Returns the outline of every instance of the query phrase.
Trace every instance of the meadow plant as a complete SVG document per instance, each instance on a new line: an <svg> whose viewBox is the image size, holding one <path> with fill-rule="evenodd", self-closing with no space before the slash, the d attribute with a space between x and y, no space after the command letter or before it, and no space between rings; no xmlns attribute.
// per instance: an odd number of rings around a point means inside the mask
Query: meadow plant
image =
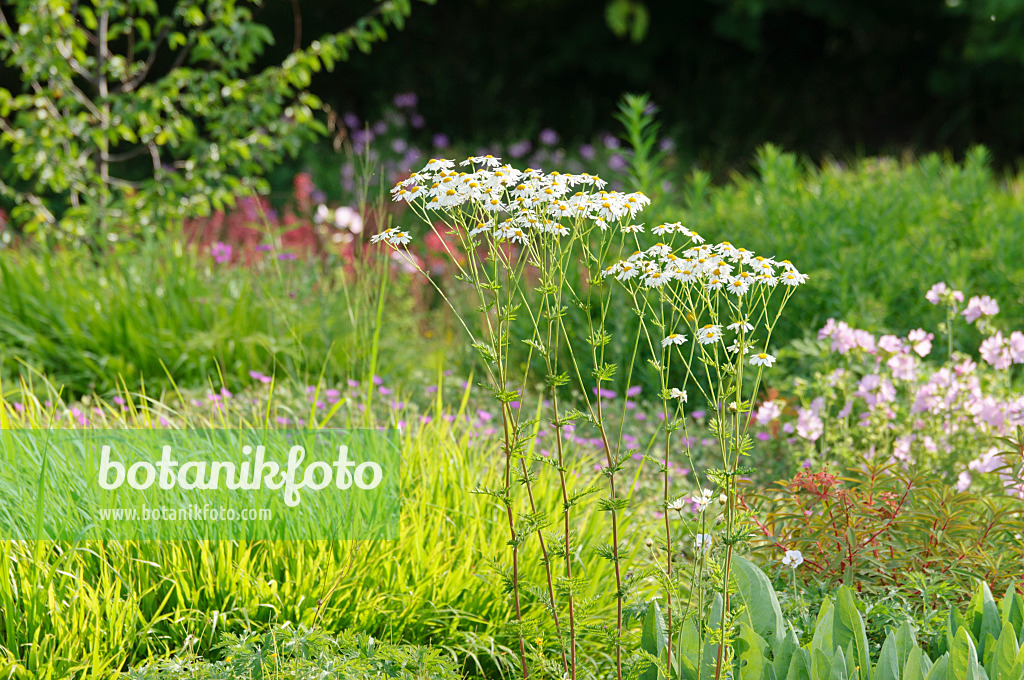
<svg viewBox="0 0 1024 680"><path fill-rule="evenodd" d="M672 496L670 477L671 436L687 397L684 383L673 383L672 362L676 356L685 368L684 381L694 378L714 415L710 424L722 454L723 468L710 476L726 496L725 527L720 541L726 546L725 566L717 572L721 586L719 650L724 649L733 547L743 536L735 508L736 480L750 445L746 430L763 371L775 361L766 348L787 299L806 279L791 263L764 258L726 243L707 247L697 234L676 223L653 228L654 235L687 241L677 250L663 243L623 259L625 248L638 247L643 226L633 220L649 201L644 195L603 191L604 182L595 176L520 171L489 156L467 158L460 171L451 160L435 160L393 189L394 200L407 202L438 236L449 237L460 280L470 285L479 302L476 319L460 319L483 360L490 387L501 407L504 436L505 486L482 490L505 506L512 552L511 571L504 576L513 601L523 677L528 675L525 639L531 628L523 618L518 564L527 535L536 533L548 575L546 601L559 639L563 674L577 677L577 628L590 605L577 597L581 581L573 571L573 508L594 489L573 487L562 472L566 465L562 431L571 420L586 419L597 427L605 456L608 493L599 506L610 514L610 543L596 550L615 564L617 617L614 642L617 674L621 679L625 600L637 579L622 574L618 516L628 505L628 496L616 492L616 474L633 451L623 449L621 434L606 426L603 398L617 367L605 361L610 276L624 282L629 292L661 378L665 447L662 461L666 561L662 574L666 590L668 639L673 640L673 547L669 509L682 510L684 499ZM545 541L546 518L537 510L532 463L551 463L559 472L562 535ZM542 395L529 395L531 360L517 367L509 363L512 322L522 313L530 318L531 336L519 339L542 361L546 386ZM550 460L532 456L523 449L534 422L525 419L535 412L539 418L545 405L549 407L556 448ZM572 331L562 320L570 303L587 312L589 362L572 352ZM586 407L565 412L560 404L560 389L575 383L582 392ZM411 233L394 227L373 238L399 250L412 241ZM702 488L695 501L704 526L714 491ZM704 569L713 537L702 531L697 565ZM529 509L517 516L513 481L525 490ZM550 558L564 558L564 574L554 577ZM657 663L644 648L638 659L641 669ZM526 399L540 400L536 410L523 410ZM718 652L716 675L729 662ZM684 329L696 339L688 349ZM590 364L591 378L584 378L583 364ZM634 360L641 340L639 333L634 341ZM566 359L559 348L564 343L570 354ZM685 437L683 453L692 462ZM627 387L634 362L627 369Z"/></svg>
<svg viewBox="0 0 1024 680"><path fill-rule="evenodd" d="M583 619L594 605L579 598L585 580L575 573L574 508L595 489L575 486L566 475L565 429L576 419L585 418L597 426L605 455L609 494L600 507L611 516L611 543L597 550L615 564L617 619L614 643L618 676L622 674L621 642L625 591L621 567L617 517L627 502L616 494L615 473L623 462L618 437L605 426L602 383L613 377L616 367L604 361L607 289L600 275L601 264L618 240L612 235L631 228L632 219L650 202L644 195L603 191L606 182L590 174L543 173L539 170L520 171L490 156L469 157L458 169L453 161L432 159L422 170L396 185L392 193L395 200L407 202L447 248L458 273L456 278L470 287L477 302L475 319L459 318L484 363L488 384L501 408L506 483L500 488L478 490L497 499L506 509L512 554L510 571L501 569L513 600L522 676L529 675L525 641L531 626L523 619L519 559L525 539L535 533L547 572L545 601L559 639L562 674L577 677L577 642ZM560 535L545 537L543 529L549 525L535 498L533 463L551 464L558 473L561 508ZM569 304L582 308L589 317L588 340L592 356L584 358L573 353L572 331L563 321ZM555 450L550 457L531 455L525 447L544 408L549 408ZM566 410L561 392L575 381L582 389L586 410ZM374 240L397 248L409 244L412 235L395 227L375 235ZM532 395L530 366L536 356L543 366L545 389ZM526 364L510 363L511 347L521 341L529 347ZM512 324L522 314L528 318L529 337L513 339ZM518 517L514 491L520 485L526 492L526 509ZM554 558L563 561L561 575L554 575ZM591 364L591 376L584 378L583 362ZM530 399L538 404L535 408L525 406ZM583 285L573 285L584 274Z"/></svg>
<svg viewBox="0 0 1024 680"><path fill-rule="evenodd" d="M707 473L713 484L691 499L699 513L696 553L690 583L703 579L705 568L712 568L721 596L715 678L728 663L726 639L730 614L730 578L735 547L747 533L736 505L738 477L747 471L741 463L753 447L748 431L763 372L776 362L768 350L772 333L791 294L808 279L789 262L764 257L726 242L709 246L701 236L676 222L653 227L652 233L668 241L640 250L607 268L604 276L617 278L630 293L646 339L653 367L660 376L664 422L665 458L662 463L664 516L664 568L662 574L667 597L668 659L671 668L673 630L673 591L680 592L679 571L674 569L673 532L668 509L681 510L687 499L672 494L668 464L673 433L683 429L681 452L693 467L684 409L689 399L687 385L696 386L712 415L707 425L721 452L722 468ZM710 526L719 513L711 510L717 490L724 496L724 527ZM725 546L724 565L711 564L708 547L715 539ZM690 601L679 616L680 623L692 612ZM698 587L697 612L703 612L702 592ZM678 635L678 648L682 650L683 634ZM640 240L627 234L638 248ZM710 528L720 531L715 537Z"/></svg>
<svg viewBox="0 0 1024 680"><path fill-rule="evenodd" d="M1001 329L997 322L998 302L987 295L973 296L964 303L964 293L937 282L926 294L926 299L946 312L938 335L920 328L903 335L877 335L830 318L818 333L818 345L808 347L824 360L811 380L796 379L793 390L796 399L777 399L761 405L755 419L770 428L773 422L796 443L803 442L806 459L852 466L868 461L891 462L907 469L931 470L943 475L962 491L987 479L989 489L1001 488L1019 497L1024 491L1020 477L1024 420L1024 396L1015 385L1014 374L1024 362L1024 332ZM952 339L959 321L968 323L982 337L976 356L954 351ZM928 360L945 354L940 362Z"/></svg>

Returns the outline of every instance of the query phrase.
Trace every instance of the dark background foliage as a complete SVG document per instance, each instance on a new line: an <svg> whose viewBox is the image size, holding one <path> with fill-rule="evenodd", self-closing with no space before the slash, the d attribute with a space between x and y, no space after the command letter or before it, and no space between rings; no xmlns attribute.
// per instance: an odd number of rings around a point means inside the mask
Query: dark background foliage
<svg viewBox="0 0 1024 680"><path fill-rule="evenodd" d="M416 5L408 25L367 56L359 55L346 67L315 78L313 91L338 110L373 117L397 91L415 91L431 127L455 139L480 143L534 134L543 127L555 128L566 142L585 140L602 129L616 129L610 114L624 91L650 91L685 158L720 170L745 161L759 144L770 141L811 157L948 150L958 154L975 142L987 145L1001 164L1010 163L1024 151L1024 1L1006 0L441 0L436 6ZM264 61L279 62L296 43L307 44L321 34L342 29L374 7L370 0L266 0L256 19L272 27L277 44ZM610 8L639 7L648 19L637 42L610 29ZM0 70L0 87L18 88L13 72Z"/></svg>
<svg viewBox="0 0 1024 680"><path fill-rule="evenodd" d="M616 36L609 27L604 0L443 0L433 7L417 6L406 30L395 34L372 54L316 81L314 90L334 106L371 116L397 91L416 91L425 117L453 138L484 142L553 127L568 141L584 139L604 128L615 128L609 116L623 91L649 91L662 110L662 119L687 157L720 168L748 158L754 147L768 140L812 156L949 149L958 154L974 142L989 145L1000 162L1010 162L1024 150L1024 2L1007 0L647 0L648 27L640 42ZM304 40L321 31L336 30L365 10L369 3L298 0ZM276 27L281 49L292 45L293 5L270 1L261 18Z"/></svg>

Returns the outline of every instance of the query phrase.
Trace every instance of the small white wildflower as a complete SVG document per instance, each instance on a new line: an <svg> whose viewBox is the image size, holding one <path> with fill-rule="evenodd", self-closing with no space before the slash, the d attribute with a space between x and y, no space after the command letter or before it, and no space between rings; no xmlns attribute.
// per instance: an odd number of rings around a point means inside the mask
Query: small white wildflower
<svg viewBox="0 0 1024 680"><path fill-rule="evenodd" d="M800 550L787 550L782 560L783 565L790 567L791 569L795 569L802 564L804 559Z"/></svg>
<svg viewBox="0 0 1024 680"><path fill-rule="evenodd" d="M710 505L713 494L711 490L705 489L700 494L692 495L692 501L696 508L697 512L702 512Z"/></svg>
<svg viewBox="0 0 1024 680"><path fill-rule="evenodd" d="M760 366L771 367L776 360L774 356L762 352L751 357L750 362L751 365Z"/></svg>
<svg viewBox="0 0 1024 680"><path fill-rule="evenodd" d="M670 388L668 391L668 397L671 399L676 399L681 401L685 403L688 401L688 396L686 390L681 390L677 388Z"/></svg>
<svg viewBox="0 0 1024 680"><path fill-rule="evenodd" d="M715 343L722 338L722 329L720 325L707 324L697 332L697 339L700 344L707 345Z"/></svg>
<svg viewBox="0 0 1024 680"><path fill-rule="evenodd" d="M683 345L687 340L687 336L675 333L672 333L665 337L661 342L662 347L667 347L670 345Z"/></svg>
<svg viewBox="0 0 1024 680"><path fill-rule="evenodd" d="M697 551L702 552L706 552L711 546L712 538L710 534L696 534L694 538L694 546Z"/></svg>

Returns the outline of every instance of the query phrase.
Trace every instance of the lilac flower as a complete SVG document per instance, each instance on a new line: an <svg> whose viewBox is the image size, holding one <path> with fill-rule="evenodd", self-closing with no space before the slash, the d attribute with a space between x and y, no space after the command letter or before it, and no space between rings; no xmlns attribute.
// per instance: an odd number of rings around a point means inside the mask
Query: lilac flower
<svg viewBox="0 0 1024 680"><path fill-rule="evenodd" d="M588 160L592 160L595 156L595 151L594 147L590 144L583 144L579 149L579 153L584 159Z"/></svg>
<svg viewBox="0 0 1024 680"><path fill-rule="evenodd" d="M392 140L391 145L392 150L396 153L400 154L405 152L408 147L407 141L400 137Z"/></svg>
<svg viewBox="0 0 1024 680"><path fill-rule="evenodd" d="M617 397L617 393L615 391L605 388L601 388L599 392L598 387L593 387L592 391L595 395L599 396L603 399L614 399Z"/></svg>
<svg viewBox="0 0 1024 680"><path fill-rule="evenodd" d="M360 128L360 120L353 112L348 112L343 115L343 121L346 126L351 129Z"/></svg>
<svg viewBox="0 0 1024 680"><path fill-rule="evenodd" d="M255 247L256 252L268 252L273 249L273 245L269 244L260 244Z"/></svg>
<svg viewBox="0 0 1024 680"><path fill-rule="evenodd" d="M627 168L628 164L624 157L619 154L613 154L608 161L608 165L610 169L616 172L621 172Z"/></svg>
<svg viewBox="0 0 1024 680"><path fill-rule="evenodd" d="M706 412L702 410L694 410L691 414L694 420L700 421L704 419L706 415Z"/></svg>
<svg viewBox="0 0 1024 680"><path fill-rule="evenodd" d="M544 128L539 134L539 139L541 143L547 146L552 146L558 143L559 139L559 135L553 130L549 128Z"/></svg>
<svg viewBox="0 0 1024 680"><path fill-rule="evenodd" d="M1008 369L1012 361L1011 350L1011 343L1002 336L1001 331L983 341L979 349L981 357L988 363L998 370L1003 370Z"/></svg>
<svg viewBox="0 0 1024 680"><path fill-rule="evenodd" d="M963 302L964 296L961 291L951 289L943 282L938 282L931 287L926 294L926 299L931 303L937 305L942 299L947 298L952 301L959 302Z"/></svg>
<svg viewBox="0 0 1024 680"><path fill-rule="evenodd" d="M668 137L662 138L659 142L658 147L660 151L665 153L669 153L675 149L675 141Z"/></svg>
<svg viewBox="0 0 1024 680"><path fill-rule="evenodd" d="M602 143L606 149L614 150L619 148L621 143L617 136L608 133L604 133L601 138Z"/></svg>
<svg viewBox="0 0 1024 680"><path fill-rule="evenodd" d="M770 433L761 431L756 433L756 437L761 441L767 441L771 439Z"/></svg>
<svg viewBox="0 0 1024 680"><path fill-rule="evenodd" d="M433 146L438 149L444 149L450 145L450 141L446 134L440 133L436 133L432 139Z"/></svg>
<svg viewBox="0 0 1024 680"><path fill-rule="evenodd" d="M773 400L762 402L754 418L758 424L763 426L777 419L781 414L781 410L779 402Z"/></svg>
<svg viewBox="0 0 1024 680"><path fill-rule="evenodd" d="M908 334L907 338L911 345L912 350L920 356L925 358L931 351L934 334L926 332L922 329L917 329L912 331Z"/></svg>
<svg viewBox="0 0 1024 680"><path fill-rule="evenodd" d="M277 256L277 260L288 261L295 260L299 257L294 253L282 253ZM294 297L294 294L291 295Z"/></svg>
<svg viewBox="0 0 1024 680"><path fill-rule="evenodd" d="M521 140L521 141L514 143L508 147L508 154L513 158L518 159L528 154L532 148L532 144L527 140Z"/></svg>
<svg viewBox="0 0 1024 680"><path fill-rule="evenodd" d="M410 118L410 122L411 126L415 129L419 129L424 126L425 122L422 116L417 113Z"/></svg>
<svg viewBox="0 0 1024 680"><path fill-rule="evenodd" d="M418 96L413 92L408 92L404 93L398 93L394 95L393 102L396 107L401 108L407 108L411 109L416 107L418 102Z"/></svg>

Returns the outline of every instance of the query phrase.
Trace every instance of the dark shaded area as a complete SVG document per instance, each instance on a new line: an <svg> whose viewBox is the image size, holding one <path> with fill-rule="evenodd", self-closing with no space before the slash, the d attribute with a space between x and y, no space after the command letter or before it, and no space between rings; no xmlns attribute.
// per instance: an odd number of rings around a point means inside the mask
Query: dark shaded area
<svg viewBox="0 0 1024 680"><path fill-rule="evenodd" d="M417 5L406 31L315 83L315 90L334 106L373 116L397 91L416 91L428 122L451 137L483 142L532 135L545 126L558 130L567 141L587 139L599 130L615 127L610 114L623 91L650 91L662 110L662 119L688 157L717 167L747 161L754 147L768 140L812 156L949 149L958 154L975 142L989 145L1000 163L1012 162L1024 149L1024 3L936 0L649 0L650 30L639 45L613 35L604 19L604 0L440 0L436 7ZM302 1L303 33L339 29L369 4ZM265 8L264 17L281 27L279 45L291 45L291 4L281 1Z"/></svg>
<svg viewBox="0 0 1024 680"><path fill-rule="evenodd" d="M388 41L316 78L312 89L334 108L374 119L398 92L415 91L431 131L474 143L532 137L545 126L556 129L567 143L591 139L597 131L617 128L611 115L623 91L650 92L661 109L661 119L686 159L721 170L747 162L757 145L770 141L811 157L950 150L959 155L972 144L986 144L1002 166L1024 154L1024 1L1015 0L642 0L651 18L646 36L637 45L612 33L604 15L608 0L438 0L435 6L416 3L405 31L392 31ZM295 44L295 16L300 16L302 45L325 33L342 30L374 7L370 0L267 0L256 16L273 29L277 44L266 54L265 63L279 62ZM11 70L0 71L1 86L20 89Z"/></svg>

